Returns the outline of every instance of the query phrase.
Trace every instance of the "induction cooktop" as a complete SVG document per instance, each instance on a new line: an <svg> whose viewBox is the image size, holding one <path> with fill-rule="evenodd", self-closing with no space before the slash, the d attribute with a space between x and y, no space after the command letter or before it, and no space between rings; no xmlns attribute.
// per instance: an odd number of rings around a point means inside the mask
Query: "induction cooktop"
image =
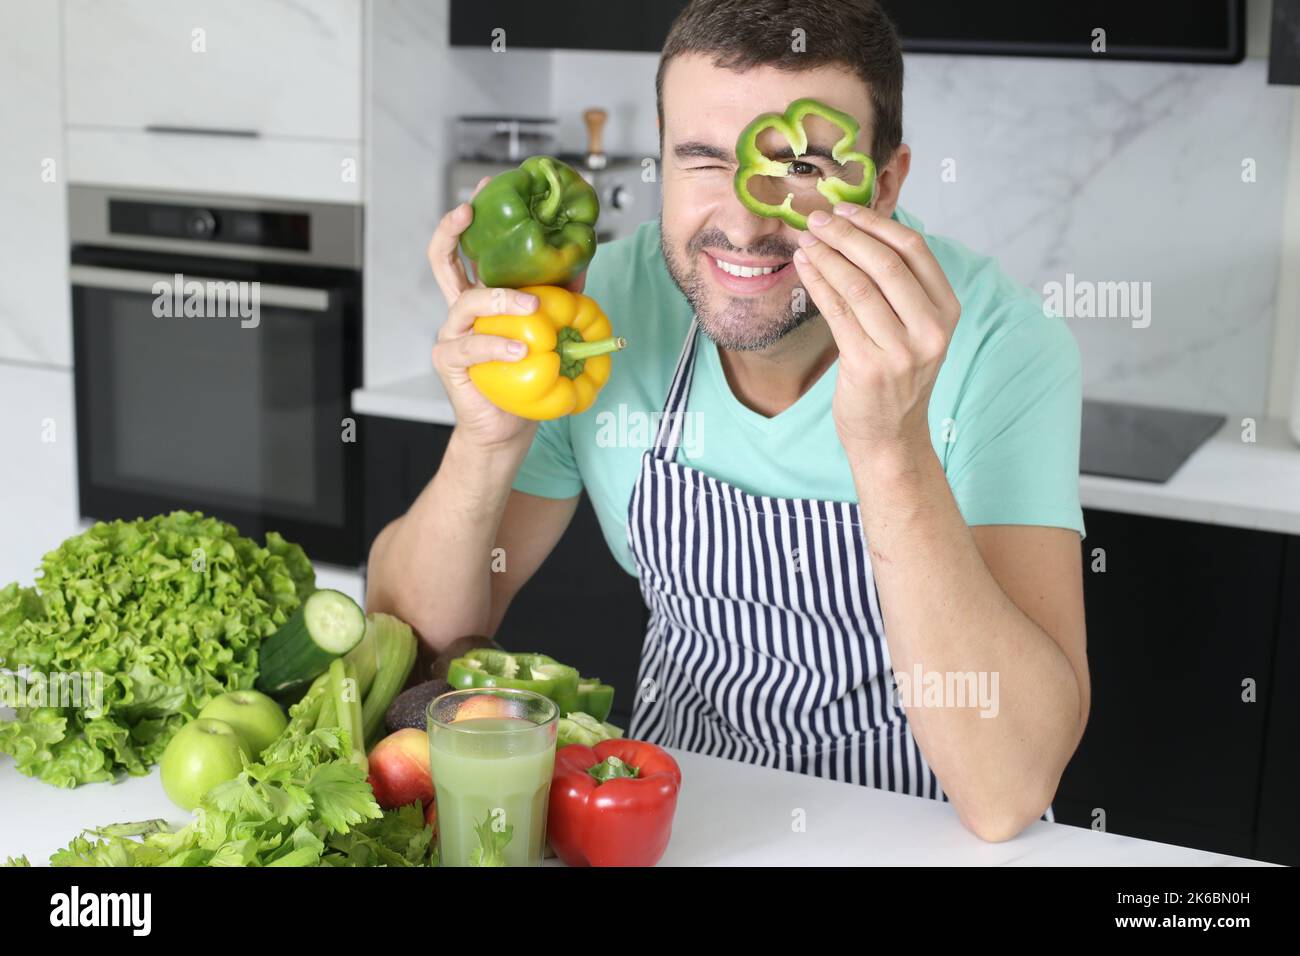
<svg viewBox="0 0 1300 956"><path fill-rule="evenodd" d="M1085 400L1083 406L1080 463L1080 471L1085 474L1161 483L1166 482L1192 454L1224 424L1225 416L1154 407Z"/></svg>

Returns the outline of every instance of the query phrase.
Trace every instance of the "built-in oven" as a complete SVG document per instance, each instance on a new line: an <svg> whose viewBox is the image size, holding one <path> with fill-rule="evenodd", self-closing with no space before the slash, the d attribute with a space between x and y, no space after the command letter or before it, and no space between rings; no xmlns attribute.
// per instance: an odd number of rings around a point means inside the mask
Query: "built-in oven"
<svg viewBox="0 0 1300 956"><path fill-rule="evenodd" d="M360 522L360 445L349 402L361 372L361 209L353 205L291 202L73 186L68 191L79 493L81 515L97 519L133 518L178 509L202 511L233 523L243 534L260 539L272 529L303 546L313 560L353 566L362 562Z"/></svg>

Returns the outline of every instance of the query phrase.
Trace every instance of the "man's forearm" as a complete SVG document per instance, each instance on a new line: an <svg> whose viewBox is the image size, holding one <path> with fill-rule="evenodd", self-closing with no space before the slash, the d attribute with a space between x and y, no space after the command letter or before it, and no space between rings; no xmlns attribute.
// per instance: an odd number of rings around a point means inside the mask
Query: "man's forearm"
<svg viewBox="0 0 1300 956"><path fill-rule="evenodd" d="M991 840L1009 837L1045 809L1066 762L1077 745L1080 715L1080 687L1070 662L1056 642L1008 598L985 563L951 493L939 462L929 448L908 457L852 463L894 671L910 687L917 669L948 684L950 676L972 674L997 690L996 718L982 717L979 704L927 706L919 691L903 701L918 744L966 824Z"/></svg>
<svg viewBox="0 0 1300 956"><path fill-rule="evenodd" d="M465 444L454 430L438 471L404 516L385 528L372 547L368 567L367 609L392 612L410 623L430 645L439 650L460 636L487 633L491 617L490 556L513 479L529 445L525 442L490 450Z"/></svg>

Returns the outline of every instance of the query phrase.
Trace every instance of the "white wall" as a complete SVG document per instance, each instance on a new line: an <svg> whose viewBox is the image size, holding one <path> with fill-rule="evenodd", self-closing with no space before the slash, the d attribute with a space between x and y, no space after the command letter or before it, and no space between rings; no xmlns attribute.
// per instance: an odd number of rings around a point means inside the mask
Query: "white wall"
<svg viewBox="0 0 1300 956"><path fill-rule="evenodd" d="M595 52L559 50L552 54L550 81L553 99L551 110L559 121L559 137L565 147L576 150L586 145L586 131L580 115L588 107L605 108L609 114L604 133L605 152L613 154L658 157L657 121L654 98L654 80L658 62L658 54L615 52Z"/></svg>

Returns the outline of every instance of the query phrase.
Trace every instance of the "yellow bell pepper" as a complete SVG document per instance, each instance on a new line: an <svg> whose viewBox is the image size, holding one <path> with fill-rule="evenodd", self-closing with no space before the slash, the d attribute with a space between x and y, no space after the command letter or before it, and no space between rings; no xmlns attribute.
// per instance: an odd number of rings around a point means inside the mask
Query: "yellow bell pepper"
<svg viewBox="0 0 1300 956"><path fill-rule="evenodd" d="M626 347L626 339L613 337L610 322L594 299L556 286L528 286L519 290L539 297L539 310L527 315L499 315L480 317L474 322L474 332L510 338L526 343L528 356L516 361L491 361L471 366L469 376L480 392L502 410L530 420L548 420L586 411L610 376L610 353Z"/></svg>

